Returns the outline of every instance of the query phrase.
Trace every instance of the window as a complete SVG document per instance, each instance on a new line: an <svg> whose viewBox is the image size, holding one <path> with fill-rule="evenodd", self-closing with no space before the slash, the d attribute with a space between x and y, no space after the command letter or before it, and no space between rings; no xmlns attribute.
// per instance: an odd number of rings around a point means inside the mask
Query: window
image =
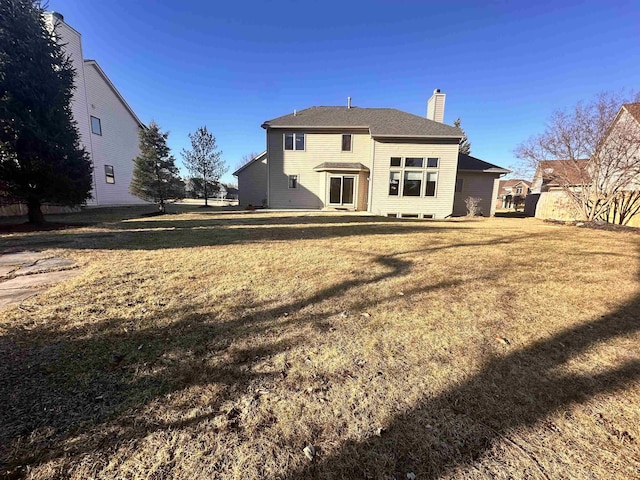
<svg viewBox="0 0 640 480"><path fill-rule="evenodd" d="M427 161L427 168L438 168L439 166L439 158L428 158Z"/></svg>
<svg viewBox="0 0 640 480"><path fill-rule="evenodd" d="M434 196L436 195L437 173L435 172L427 172L425 195L426 196Z"/></svg>
<svg viewBox="0 0 640 480"><path fill-rule="evenodd" d="M420 196L421 190L422 176L422 172L410 171L405 171L404 175L403 196Z"/></svg>
<svg viewBox="0 0 640 480"><path fill-rule="evenodd" d="M284 133L284 150L305 150L305 133Z"/></svg>
<svg viewBox="0 0 640 480"><path fill-rule="evenodd" d="M423 219L433 219L434 217L434 215L432 214L423 214Z"/></svg>
<svg viewBox="0 0 640 480"><path fill-rule="evenodd" d="M91 127L92 133L96 134L97 135L102 135L101 124L101 120L96 117L92 116L90 117L91 121Z"/></svg>
<svg viewBox="0 0 640 480"><path fill-rule="evenodd" d="M520 186L516 187L516 193L517 195L521 195L522 193L522 188L523 187Z"/></svg>
<svg viewBox="0 0 640 480"><path fill-rule="evenodd" d="M400 217L405 218L419 218L419 214L412 214L404 213L400 215L402 216Z"/></svg>
<svg viewBox="0 0 640 480"><path fill-rule="evenodd" d="M342 151L351 151L352 149L352 135L350 134L343 134L342 137Z"/></svg>
<svg viewBox="0 0 640 480"><path fill-rule="evenodd" d="M458 193L462 192L463 186L463 179L461 178L457 178L456 181L455 188L455 192Z"/></svg>
<svg viewBox="0 0 640 480"><path fill-rule="evenodd" d="M298 187L298 175L289 175L288 178L288 188L291 189L297 189Z"/></svg>
<svg viewBox="0 0 640 480"><path fill-rule="evenodd" d="M399 195L400 173L401 172L390 172L390 176L389 195L397 196Z"/></svg>
<svg viewBox="0 0 640 480"><path fill-rule="evenodd" d="M105 165L105 173L106 183L109 184L114 184L115 182L114 167L111 165Z"/></svg>
<svg viewBox="0 0 640 480"><path fill-rule="evenodd" d="M395 167L400 167L401 165L401 157L391 157L390 164L390 166Z"/></svg>
<svg viewBox="0 0 640 480"><path fill-rule="evenodd" d="M405 167L409 167L422 168L424 159L422 158L413 158L409 157L405 159Z"/></svg>
<svg viewBox="0 0 640 480"><path fill-rule="evenodd" d="M392 218L397 218L397 214L395 213L387 213L387 217Z"/></svg>

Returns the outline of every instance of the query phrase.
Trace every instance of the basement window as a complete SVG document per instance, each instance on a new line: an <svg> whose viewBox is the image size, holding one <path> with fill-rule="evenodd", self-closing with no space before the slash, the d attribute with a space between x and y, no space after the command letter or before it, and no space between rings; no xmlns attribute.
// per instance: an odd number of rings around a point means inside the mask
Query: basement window
<svg viewBox="0 0 640 480"><path fill-rule="evenodd" d="M92 116L90 117L91 121L91 129L92 133L98 135L102 136L101 124L101 120L96 117Z"/></svg>
<svg viewBox="0 0 640 480"><path fill-rule="evenodd" d="M397 218L397 213L387 213L387 217L392 218Z"/></svg>
<svg viewBox="0 0 640 480"><path fill-rule="evenodd" d="M114 167L111 165L105 165L105 173L106 183L109 184L115 184L115 180Z"/></svg>
<svg viewBox="0 0 640 480"><path fill-rule="evenodd" d="M404 213L400 215L402 216L400 217L405 218L419 218L419 215L417 214L410 214Z"/></svg>
<svg viewBox="0 0 640 480"><path fill-rule="evenodd" d="M433 219L434 217L434 215L432 214L423 214L423 219Z"/></svg>

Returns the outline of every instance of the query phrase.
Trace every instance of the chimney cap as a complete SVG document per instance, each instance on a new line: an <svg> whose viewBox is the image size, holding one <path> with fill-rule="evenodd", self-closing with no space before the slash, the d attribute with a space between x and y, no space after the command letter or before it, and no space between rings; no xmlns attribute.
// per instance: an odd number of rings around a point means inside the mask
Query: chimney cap
<svg viewBox="0 0 640 480"><path fill-rule="evenodd" d="M441 90L439 88L435 88L437 89L434 89L433 94L437 94L441 93Z"/></svg>
<svg viewBox="0 0 640 480"><path fill-rule="evenodd" d="M52 17L53 17L61 21L64 21L64 17L61 13L54 11L51 12Z"/></svg>

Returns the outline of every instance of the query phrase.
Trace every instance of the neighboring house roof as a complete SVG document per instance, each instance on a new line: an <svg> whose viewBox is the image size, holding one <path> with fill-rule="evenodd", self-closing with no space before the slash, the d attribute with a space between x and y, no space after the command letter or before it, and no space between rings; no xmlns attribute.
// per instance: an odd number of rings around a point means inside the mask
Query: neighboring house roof
<svg viewBox="0 0 640 480"><path fill-rule="evenodd" d="M96 61L91 59L85 59L84 62L85 65L90 65L94 66L96 70L113 92L130 114L133 117L140 127L146 128L147 127L143 124L135 113L107 76Z"/></svg>
<svg viewBox="0 0 640 480"><path fill-rule="evenodd" d="M639 103L635 103L623 104L622 107L626 109L629 113L636 121L640 123L640 101Z"/></svg>
<svg viewBox="0 0 640 480"><path fill-rule="evenodd" d="M504 173L502 174L510 173L510 170L506 169L484 161L472 156L461 153L458 154L458 171L471 171L491 173Z"/></svg>
<svg viewBox="0 0 640 480"><path fill-rule="evenodd" d="M503 189L516 187L517 185L522 184L528 187L531 187L532 183L526 180L520 179L509 179L505 180L501 180L499 184L499 191L503 190Z"/></svg>
<svg viewBox="0 0 640 480"><path fill-rule="evenodd" d="M247 168L254 163L261 160L266 157L267 152L265 151L264 151L239 168L234 172L232 174L233 176L237 176L240 172Z"/></svg>
<svg viewBox="0 0 640 480"><path fill-rule="evenodd" d="M589 174L587 170L588 163L588 159L582 159L572 160L548 160L540 161L535 174L536 178L541 175L544 185L550 186L573 185L580 185L589 180Z"/></svg>
<svg viewBox="0 0 640 480"><path fill-rule="evenodd" d="M338 170L345 171L369 171L369 168L361 163L353 162L325 162L313 168L316 171L334 171Z"/></svg>
<svg viewBox="0 0 640 480"><path fill-rule="evenodd" d="M422 117L391 108L369 108L330 106L316 106L270 120L263 123L262 128L337 128L368 129L373 137L411 137L462 138L463 134L459 128L447 125Z"/></svg>

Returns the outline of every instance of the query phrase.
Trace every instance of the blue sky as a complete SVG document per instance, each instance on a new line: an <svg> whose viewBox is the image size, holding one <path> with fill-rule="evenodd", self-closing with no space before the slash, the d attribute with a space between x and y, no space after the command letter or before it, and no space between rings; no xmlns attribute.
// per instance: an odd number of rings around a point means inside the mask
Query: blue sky
<svg viewBox="0 0 640 480"><path fill-rule="evenodd" d="M205 124L215 135L230 169L222 179L233 182L232 172L244 154L265 149L263 121L314 105L345 105L348 95L360 107L390 107L425 116L427 100L435 87L447 93L445 122L451 124L459 116L472 144L472 155L505 167L518 164L512 152L519 142L542 130L552 110L567 107L605 90L639 89L640 83L640 3L636 1L492 1L482 2L368 1L364 2L237 1L65 0L49 0L49 9L63 13L66 22L82 33L85 58L96 59L144 123L155 119L163 129L170 131L169 143L180 166L180 150L188 144L187 134Z"/></svg>

